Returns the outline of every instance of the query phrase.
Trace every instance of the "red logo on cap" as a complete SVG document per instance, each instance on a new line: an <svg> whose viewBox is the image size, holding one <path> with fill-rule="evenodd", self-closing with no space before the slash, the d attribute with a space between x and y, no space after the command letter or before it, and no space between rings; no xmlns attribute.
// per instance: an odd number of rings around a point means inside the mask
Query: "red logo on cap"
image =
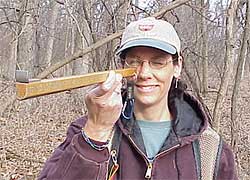
<svg viewBox="0 0 250 180"><path fill-rule="evenodd" d="M142 24L144 25L139 25L139 30L144 31L149 31L155 26L152 24L147 24L149 25L146 24Z"/></svg>

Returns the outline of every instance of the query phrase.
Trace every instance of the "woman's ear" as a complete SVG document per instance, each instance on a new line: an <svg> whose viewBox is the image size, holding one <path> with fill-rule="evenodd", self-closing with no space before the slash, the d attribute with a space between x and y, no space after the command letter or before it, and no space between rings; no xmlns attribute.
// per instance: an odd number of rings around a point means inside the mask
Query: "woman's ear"
<svg viewBox="0 0 250 180"><path fill-rule="evenodd" d="M183 59L181 55L180 57L179 55L177 64L174 64L174 77L178 79L179 79L179 78L181 74L182 69L182 65Z"/></svg>

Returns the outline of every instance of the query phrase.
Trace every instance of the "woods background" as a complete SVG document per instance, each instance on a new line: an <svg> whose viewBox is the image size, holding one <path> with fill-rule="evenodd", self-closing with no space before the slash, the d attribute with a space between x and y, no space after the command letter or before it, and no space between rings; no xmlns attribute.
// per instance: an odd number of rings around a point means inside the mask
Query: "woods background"
<svg viewBox="0 0 250 180"><path fill-rule="evenodd" d="M0 152L0 180L36 179L43 164L57 146L64 141L67 127L74 119L83 115L86 111L83 99L84 95L88 88L84 88L36 98L23 101L16 100L15 91L15 69L28 70L31 78L50 78L81 74L89 72L113 69L117 66L115 51L119 45L121 32L130 21L149 16L153 16L167 20L175 26L182 41L182 48L185 59L185 66L182 76L189 85L188 90L200 99L204 106L207 106L213 120L212 123L214 127L232 147L236 157L238 173L241 179L250 179L250 142L249 138L250 122L250 60L250 48L249 44L250 24L250 0L179 0L173 1L165 0L52 0L0 0Z"/></svg>

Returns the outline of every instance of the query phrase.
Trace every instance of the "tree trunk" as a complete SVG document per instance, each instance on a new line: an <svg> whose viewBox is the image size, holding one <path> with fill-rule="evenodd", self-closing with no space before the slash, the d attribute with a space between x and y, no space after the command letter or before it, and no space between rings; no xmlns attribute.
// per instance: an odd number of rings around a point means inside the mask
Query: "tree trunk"
<svg viewBox="0 0 250 180"><path fill-rule="evenodd" d="M85 8L82 7L84 7L90 5L87 3L81 2L81 4L80 2L76 8L76 11L81 11L82 9L83 8L84 9L84 13L86 17L81 18L82 21L80 22L81 21L77 22L74 18L75 24L75 25L72 29L72 37L73 39L72 44L74 44L72 48L73 51L75 52L83 50L88 46L90 42L92 42L91 38L94 32L91 31L91 24L89 24L90 19L86 19L88 12L85 12ZM73 75L77 75L82 74L88 72L88 66L85 64L88 64L89 59L87 54L81 57L76 61L73 62L72 69L72 73Z"/></svg>
<svg viewBox="0 0 250 180"><path fill-rule="evenodd" d="M17 61L20 67L20 69L28 71L31 77L33 77L35 73L34 70L38 65L37 59L36 54L37 56L36 32L36 20L35 11L36 11L38 7L37 5L37 1L32 1L26 0L22 2L23 4L23 10L25 13L23 17L22 16L22 21L24 25L20 34L19 34L17 50Z"/></svg>
<svg viewBox="0 0 250 180"><path fill-rule="evenodd" d="M202 3L203 0L199 0L194 2L197 7L200 7L200 13L196 13L194 14L196 23L196 29L195 36L197 55L197 59L196 61L192 61L194 65L194 67L202 67L202 61L203 59L202 54L203 40L202 42L203 32L204 34L202 27L203 29L203 25L202 8L203 8ZM201 96L202 88L202 68L194 68L196 71L196 75L194 75L195 81L193 82L197 84L192 87L196 86L197 87L196 91L197 95Z"/></svg>
<svg viewBox="0 0 250 180"><path fill-rule="evenodd" d="M6 75L6 79L9 80L14 80L15 78L15 71L17 67L16 68L17 62L17 52L18 40L17 36L13 33L12 32L13 36L13 40L10 47L10 57L7 61L7 68L6 73L3 73Z"/></svg>
<svg viewBox="0 0 250 180"><path fill-rule="evenodd" d="M85 55L81 57L77 60L73 62L72 73L73 75L77 75L85 73L83 72L88 72L88 67L87 69L85 65L84 67L85 60L84 58L88 55ZM85 43L86 42L82 42L81 37L79 33L76 29L77 28L71 28L76 30L74 31L76 32L72 32L73 34L73 38L76 38L71 42L74 43L74 52L80 51L79 50L79 46L82 50L83 49L85 48L83 47Z"/></svg>
<svg viewBox="0 0 250 180"><path fill-rule="evenodd" d="M19 34L21 33L22 27L17 25L17 26L14 25L10 23L10 21L11 17L7 17L8 15L7 9L3 9L4 13L5 11L5 17L8 22L9 27L11 30L11 34L9 50L9 58L6 60L2 60L5 62L1 63L3 66L2 75L5 79L10 80L14 80L15 78L15 72L16 68L20 69L20 67L18 63L17 64L17 59L18 53L17 55L19 40ZM24 8L25 4L21 4L17 2L13 2L9 4L9 7L21 7L19 13L15 14L17 17L17 23L18 21L21 25L21 22L20 22L24 13Z"/></svg>
<svg viewBox="0 0 250 180"><path fill-rule="evenodd" d="M67 21L66 19L67 24L65 41L65 46L64 57L65 59L71 55L74 54L74 38L75 40L74 36L75 32L73 26L74 28L73 24L73 20L69 17L67 15ZM63 74L64 76L68 76L72 75L72 66L69 62L69 64L66 64L64 68L64 72Z"/></svg>
<svg viewBox="0 0 250 180"><path fill-rule="evenodd" d="M217 97L213 113L213 117L214 121L213 123L214 127L217 131L218 133L220 130L220 124L222 108L227 91L231 73L233 68L234 45L235 44L234 31L234 19L235 19L238 2L238 0L232 0L227 11L226 30L226 49L225 60L224 71L222 79Z"/></svg>
<svg viewBox="0 0 250 180"><path fill-rule="evenodd" d="M55 37L56 29L56 24L58 13L59 7L60 7L58 3L54 1L51 1L51 12L49 16L48 24L50 35L47 40L47 42L46 51L43 60L44 58L44 62L42 63L43 67L43 69L47 68L47 67L51 66L51 62L53 54L53 49Z"/></svg>
<svg viewBox="0 0 250 180"><path fill-rule="evenodd" d="M246 15L245 26L243 34L242 44L239 57L238 60L237 70L236 72L234 85L231 102L231 145L236 153L237 149L238 139L238 132L240 124L240 121L236 119L239 118L238 108L237 104L239 96L240 84L243 77L248 50L248 46L250 41L249 30L250 32L250 10L249 6L250 4L250 0L248 0L246 3Z"/></svg>
<svg viewBox="0 0 250 180"><path fill-rule="evenodd" d="M206 95L208 91L208 39L207 24L206 19L203 17L206 17L207 11L208 8L209 10L209 1L206 2L207 4L206 3L205 5L205 0L201 0L202 10L201 14L202 14L201 26L202 30L202 48L201 52L202 56L202 90L203 96L207 96Z"/></svg>

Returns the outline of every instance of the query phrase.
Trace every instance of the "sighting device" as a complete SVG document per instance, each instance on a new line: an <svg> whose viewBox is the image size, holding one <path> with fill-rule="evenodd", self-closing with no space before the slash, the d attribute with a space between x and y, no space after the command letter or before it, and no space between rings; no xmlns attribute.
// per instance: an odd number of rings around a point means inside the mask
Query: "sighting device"
<svg viewBox="0 0 250 180"><path fill-rule="evenodd" d="M56 93L73 89L84 87L95 84L103 82L107 79L109 72L110 71L106 71L90 73L82 75L79 75L64 77L49 79L29 79L28 71L18 70L16 72L16 87L17 99L20 100L24 100L30 98L41 96L49 94ZM136 72L134 68L127 68L125 69L121 69L113 70L117 73L119 73L124 77L129 77L135 75L135 71Z"/></svg>

